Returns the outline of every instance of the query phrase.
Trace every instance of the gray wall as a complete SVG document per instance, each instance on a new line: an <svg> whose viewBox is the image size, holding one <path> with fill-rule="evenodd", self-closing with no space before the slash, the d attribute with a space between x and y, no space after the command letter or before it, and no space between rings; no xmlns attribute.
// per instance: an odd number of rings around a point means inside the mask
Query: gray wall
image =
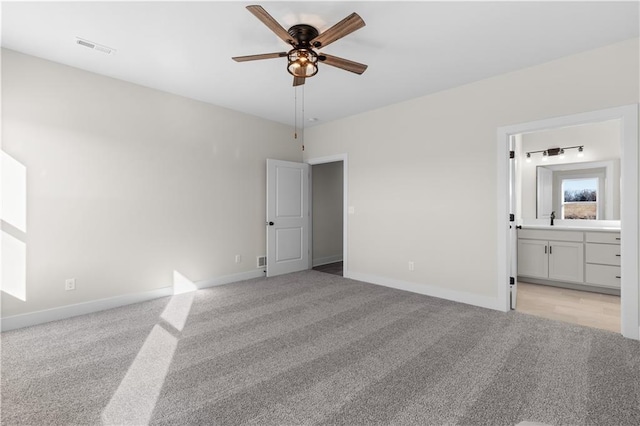
<svg viewBox="0 0 640 426"><path fill-rule="evenodd" d="M3 292L2 313L4 317L99 299L164 288L172 285L174 270L193 282L256 272L256 257L265 254L265 191L266 157L301 162L301 148L290 127L208 104L158 91L4 49L2 55L2 150L27 168L27 232L21 233L3 223L3 229L26 244L26 302ZM77 290L64 291L65 278L75 278ZM235 263L236 254L242 255L242 263Z"/></svg>
<svg viewBox="0 0 640 426"><path fill-rule="evenodd" d="M355 278L490 307L498 307L497 234L497 128L504 126L618 106L639 103L639 47L638 38L625 41L382 108L309 128L305 133L305 158L317 158L347 153L349 160L349 209L354 208L349 220L348 276ZM412 260L415 266L413 271L407 266Z"/></svg>

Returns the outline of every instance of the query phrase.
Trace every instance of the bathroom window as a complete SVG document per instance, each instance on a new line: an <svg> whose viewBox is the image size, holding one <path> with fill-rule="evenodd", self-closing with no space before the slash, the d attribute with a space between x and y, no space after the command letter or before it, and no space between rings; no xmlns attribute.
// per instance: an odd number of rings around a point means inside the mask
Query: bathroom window
<svg viewBox="0 0 640 426"><path fill-rule="evenodd" d="M562 219L587 219L594 220L598 219L599 205L598 207L600 182L597 176L592 178L568 178L562 179L561 186L562 184Z"/></svg>

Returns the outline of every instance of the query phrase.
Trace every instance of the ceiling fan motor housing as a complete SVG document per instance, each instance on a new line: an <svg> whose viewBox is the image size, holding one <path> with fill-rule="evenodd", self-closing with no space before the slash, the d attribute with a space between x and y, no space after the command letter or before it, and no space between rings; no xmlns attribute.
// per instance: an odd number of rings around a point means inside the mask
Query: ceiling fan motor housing
<svg viewBox="0 0 640 426"><path fill-rule="evenodd" d="M299 47L305 47L310 46L310 42L317 37L319 33L317 29L310 25L304 24L299 24L293 26L289 28L288 32L292 37L295 41L294 46Z"/></svg>
<svg viewBox="0 0 640 426"><path fill-rule="evenodd" d="M312 26L305 24L298 24L289 28L287 32L291 35L294 40L292 43L293 49L288 54L288 62L287 69L289 73L298 78L306 78L314 76L318 71L317 64L318 60L318 56L311 45L311 41L319 35L317 29Z"/></svg>

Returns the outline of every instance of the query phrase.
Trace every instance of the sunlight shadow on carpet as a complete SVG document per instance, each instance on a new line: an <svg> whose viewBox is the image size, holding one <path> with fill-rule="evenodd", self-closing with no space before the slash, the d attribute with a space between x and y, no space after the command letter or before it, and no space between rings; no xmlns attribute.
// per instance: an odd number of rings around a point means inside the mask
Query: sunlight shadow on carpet
<svg viewBox="0 0 640 426"><path fill-rule="evenodd" d="M160 325L155 325L117 390L102 414L103 424L148 424L154 409L177 345L177 339Z"/></svg>
<svg viewBox="0 0 640 426"><path fill-rule="evenodd" d="M161 319L165 321L173 328L179 332L183 330L189 315L195 293L193 290L192 292L176 295L172 297L160 317Z"/></svg>
<svg viewBox="0 0 640 426"><path fill-rule="evenodd" d="M178 344L179 336L189 316L195 293L196 286L180 273L174 271L174 295L169 301L160 318L159 322L153 328L116 391L100 417L104 425L142 424L148 424L151 418ZM189 291L190 286L193 290Z"/></svg>

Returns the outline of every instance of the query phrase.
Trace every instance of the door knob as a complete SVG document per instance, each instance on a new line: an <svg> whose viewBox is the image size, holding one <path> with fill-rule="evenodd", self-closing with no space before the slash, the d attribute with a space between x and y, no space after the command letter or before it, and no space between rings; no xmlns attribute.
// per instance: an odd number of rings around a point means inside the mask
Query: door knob
<svg viewBox="0 0 640 426"><path fill-rule="evenodd" d="M267 224L270 226L273 226L274 224L274 222L273 221L269 221Z"/></svg>

